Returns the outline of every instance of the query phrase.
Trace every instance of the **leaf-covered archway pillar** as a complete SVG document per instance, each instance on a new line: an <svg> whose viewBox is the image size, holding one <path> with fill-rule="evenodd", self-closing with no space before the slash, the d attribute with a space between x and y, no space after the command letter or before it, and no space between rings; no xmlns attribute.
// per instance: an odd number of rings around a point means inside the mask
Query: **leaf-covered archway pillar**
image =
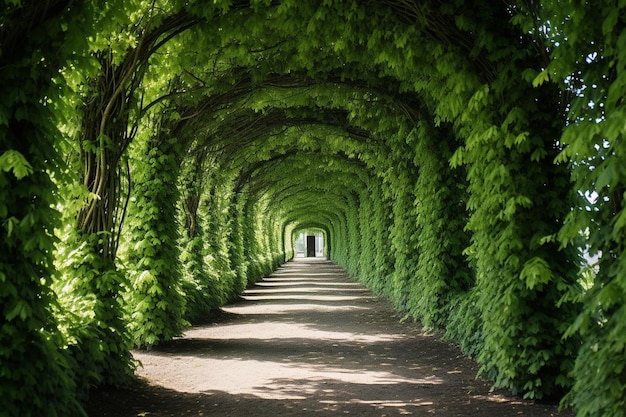
<svg viewBox="0 0 626 417"><path fill-rule="evenodd" d="M0 106L0 319L2 323L0 334L0 385L2 394L0 413L11 416L78 415L84 413L77 400L77 389L84 395L85 389L74 382L76 368L70 358L52 308L58 301L50 287L56 274L53 253L55 242L54 229L60 225L57 206L58 192L51 176L62 182L63 159L59 154L62 136L56 125L58 120L53 107L63 102L61 96L66 87L61 80L53 81L60 69L82 45L78 42L68 49L63 46L65 38L82 39L91 31L76 33L72 22L83 21L87 25L80 30L91 27L93 15L81 5L62 0L51 2L4 2L2 6L0 84L2 95Z"/></svg>
<svg viewBox="0 0 626 417"><path fill-rule="evenodd" d="M278 221L277 220L281 211L280 208L274 207L268 197L265 194L263 203L265 211L265 215L260 215L258 222L262 233L260 238L263 249L263 255L265 258L265 262L269 271L273 271L284 262L284 253L279 247Z"/></svg>
<svg viewBox="0 0 626 417"><path fill-rule="evenodd" d="M349 274L356 277L358 273L361 253L361 225L359 224L358 209L360 202L360 196L356 190L351 190L343 195L346 202L346 210L345 210L347 221L347 238L344 262L346 268Z"/></svg>
<svg viewBox="0 0 626 417"><path fill-rule="evenodd" d="M371 182L380 180L376 177L369 177L366 185L367 191L363 196L359 209L359 223L364 226L362 228L361 256L360 267L358 273L359 279L363 282L369 284L375 277L376 264L375 263L376 246L375 245L377 232L379 234L379 226L376 222L375 215L375 207L377 195L373 195L376 188Z"/></svg>
<svg viewBox="0 0 626 417"><path fill-rule="evenodd" d="M89 194L75 221L75 227L64 236L62 244L64 251L69 254L63 271L73 298L91 304L91 313L77 330L77 344L71 347L81 369L86 371L84 384L93 385L100 383L115 385L127 380L132 373L133 367L130 351L130 342L123 317L123 304L121 295L127 283L124 273L117 268L116 262L121 227L125 213L124 194L129 185L123 181L128 178L125 162L125 152L131 138L128 134L131 93L125 89L129 80L117 89L123 73L130 69L114 63L113 51L99 51L97 59L101 73L90 81L84 98L78 140L80 151L79 160L75 162L81 180Z"/></svg>
<svg viewBox="0 0 626 417"><path fill-rule="evenodd" d="M594 272L585 274L585 284L590 286L582 298L583 308L569 332L573 337L582 339L573 374L575 380L571 391L564 400L564 404L573 405L580 417L626 416L626 245L626 132L624 122L626 118L626 19L626 5L622 2L576 2L564 9L557 1L546 1L542 6L542 19L562 23L551 56L551 62L537 80L552 81L574 93L569 109L569 122L560 139L565 148L559 160L570 164L577 191L586 195L578 208L570 212L559 237L563 245L577 246L582 232L586 235L589 254L599 260L590 262Z"/></svg>
<svg viewBox="0 0 626 417"><path fill-rule="evenodd" d="M228 232L228 252L231 266L235 274L235 279L231 288L229 288L229 300L242 293L245 289L247 284L247 277L248 261L245 257L245 242L244 238L245 234L245 217L245 206L247 201L247 197L243 190L235 190L232 195L229 205L228 213L230 228Z"/></svg>
<svg viewBox="0 0 626 417"><path fill-rule="evenodd" d="M331 219L329 219L327 225L328 223L328 234L329 236L326 242L326 251L325 255L328 260L334 261L333 253L333 249L335 244L337 229L335 222Z"/></svg>
<svg viewBox="0 0 626 417"><path fill-rule="evenodd" d="M358 210L361 238L361 251L359 255L359 262L358 279L378 295L383 294L390 281L390 277L393 272L394 251L390 243L390 231L392 227L393 218L389 215L392 211L388 198L383 191L383 187L388 186L385 182L386 174L392 164L387 158L390 150L381 146L373 159L378 159L375 165L368 165L367 169L363 170L362 181L362 189L360 193L360 202Z"/></svg>
<svg viewBox="0 0 626 417"><path fill-rule="evenodd" d="M198 19L185 12L148 7L141 13L128 13L129 20L119 22L119 15L107 22L108 26L96 43L101 49L91 52L97 68L93 76L85 81L80 127L77 137L80 145L80 159L82 180L90 195L78 216L74 233L64 244L76 248L72 264L65 272L73 277L73 295L86 300L93 300L93 315L82 331L77 348L77 360L87 362L80 368L89 369L90 383L119 384L130 376L134 367L129 350L130 343L122 313L121 294L128 281L115 263L125 214L124 193L129 184L123 184L123 180L128 178L124 164L128 147L135 137L145 109L140 97L143 80L153 54L171 39L197 23ZM131 21L139 15L140 21ZM120 32L125 35L116 37Z"/></svg>
<svg viewBox="0 0 626 417"><path fill-rule="evenodd" d="M181 291L182 269L180 258L177 206L180 196L178 183L184 148L178 138L171 137L168 129L158 129L156 134L139 147L133 166L134 182L126 227L127 250L124 257L128 265L129 291L124 295L126 307L130 316L128 327L136 347L149 347L180 335L184 325L183 314L186 303Z"/></svg>
<svg viewBox="0 0 626 417"><path fill-rule="evenodd" d="M281 220L284 215L284 208L274 208L271 210L270 215L265 217L265 229L268 230L268 242L270 253L273 254L272 263L272 268L275 269L287 261L287 255L284 246L283 227L281 224Z"/></svg>
<svg viewBox="0 0 626 417"><path fill-rule="evenodd" d="M397 160L394 168L387 173L387 194L392 203L392 214L393 221L390 231L390 238L394 260L392 277L385 282L385 293L392 301L398 310L405 311L408 300L408 292L409 282L415 271L417 260L419 256L418 250L419 226L416 221L414 205L415 199L413 192L418 173L416 167L410 162L406 160Z"/></svg>
<svg viewBox="0 0 626 417"><path fill-rule="evenodd" d="M336 238L333 247L336 252L334 259L347 270L351 276L359 279L360 265L363 258L362 247L363 237L362 232L368 225L362 223L360 214L362 201L367 198L368 179L372 172L370 167L361 160L347 159L349 169L340 176L336 175L329 179L328 185L334 192L338 194L341 208L340 214L343 220L341 224L342 230Z"/></svg>
<svg viewBox="0 0 626 417"><path fill-rule="evenodd" d="M266 201L260 196L256 194L249 193L249 194L243 209L243 243L244 257L248 265L246 273L246 285L255 282L271 272L271 256L267 252L267 248L264 244L266 235L269 231L264 228L262 220L264 213L267 213Z"/></svg>
<svg viewBox="0 0 626 417"><path fill-rule="evenodd" d="M414 185L415 206L416 212L414 229L419 230L419 237L415 243L418 255L416 270L410 277L407 311L426 328L445 329L450 311L452 299L463 294L474 285L474 275L463 252L469 245L469 234L465 229L468 218L466 211L467 196L466 189L465 171L463 166L451 167L449 161L458 144L449 125L442 123L437 128L425 121L420 121L407 140L414 148L416 163L419 167L419 175Z"/></svg>
<svg viewBox="0 0 626 417"><path fill-rule="evenodd" d="M205 235L205 250L204 255L208 276L215 280L219 295L220 302L224 303L236 296L231 290L235 284L236 272L233 267L230 256L230 233L232 221L230 214L230 206L234 192L233 179L233 174L226 168L216 162L207 173L208 177L207 192L202 198L200 204L200 217L204 225Z"/></svg>
<svg viewBox="0 0 626 417"><path fill-rule="evenodd" d="M343 198L336 194L336 198L332 198L335 205L329 207L330 213L327 215L330 233L332 240L329 250L329 258L341 265L343 265L344 255L346 251L345 247L347 244L347 217Z"/></svg>
<svg viewBox="0 0 626 417"><path fill-rule="evenodd" d="M466 164L469 182L469 230L473 233L468 251L471 264L477 269L476 282L483 322L484 346L478 357L482 371L495 381L495 387L505 387L533 398L562 394L562 390L570 383L568 378L576 345L575 341L562 339L565 330L572 321L577 308L563 298L576 285L578 266L575 250L560 250L555 236L571 206L571 188L567 166L553 163L557 151L556 140L559 136L560 122L554 91L533 89L514 80L514 86L502 91L486 85L477 91L463 117L466 129L461 129L466 137L465 147L454 155ZM507 97L507 102L498 101L495 97Z"/></svg>
<svg viewBox="0 0 626 417"><path fill-rule="evenodd" d="M211 160L204 148L193 152L183 160L182 169L179 182L181 195L179 207L183 219L181 223L182 231L179 241L181 256L180 260L182 269L181 289L186 300L184 318L191 323L223 304L216 274L211 273L210 268L205 259L209 251L206 214L201 208L205 202L212 177L209 171Z"/></svg>
<svg viewBox="0 0 626 417"><path fill-rule="evenodd" d="M334 239L334 243L331 249L331 258L340 265L345 267L345 254L347 250L346 247L348 242L347 223L347 218L345 210L345 207L341 207L337 212L338 221L335 227Z"/></svg>
<svg viewBox="0 0 626 417"><path fill-rule="evenodd" d="M390 216L393 202L388 198L383 189L384 185L380 176L377 181L373 183L370 195L374 203L374 222L376 231L374 243L375 253L375 275L372 277L373 285L369 286L379 293L383 292L387 281L390 280L393 273L393 264L394 260L391 252L392 250L390 230L392 225L392 216Z"/></svg>

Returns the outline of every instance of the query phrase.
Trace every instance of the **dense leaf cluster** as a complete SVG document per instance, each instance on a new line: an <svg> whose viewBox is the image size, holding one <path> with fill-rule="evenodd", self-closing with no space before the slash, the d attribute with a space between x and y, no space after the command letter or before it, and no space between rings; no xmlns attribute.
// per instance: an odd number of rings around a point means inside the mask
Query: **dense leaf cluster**
<svg viewBox="0 0 626 417"><path fill-rule="evenodd" d="M158 5L146 0L82 1L6 1L0 7L0 283L0 415L82 415L81 402L93 386L126 383L134 367L130 348L147 348L179 336L186 326L234 299L248 286L294 256L294 238L302 230L320 230L325 236L325 254L377 293L388 297L400 312L432 331L441 332L479 362L482 371L497 386L531 398L558 397L581 416L626 416L626 309L625 200L626 38L624 2L543 2L419 1L171 1ZM598 261L582 260L583 251Z"/></svg>

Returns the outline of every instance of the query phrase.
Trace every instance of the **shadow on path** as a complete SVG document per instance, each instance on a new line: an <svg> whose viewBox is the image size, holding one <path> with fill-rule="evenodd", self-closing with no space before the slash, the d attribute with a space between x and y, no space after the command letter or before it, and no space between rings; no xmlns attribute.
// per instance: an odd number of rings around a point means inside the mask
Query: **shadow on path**
<svg viewBox="0 0 626 417"><path fill-rule="evenodd" d="M135 351L134 356L144 365L136 372L140 378L136 385L128 389L108 389L94 392L88 406L89 416L232 416L333 416L342 415L365 416L483 416L487 417L524 416L542 417L555 416L570 417L570 413L557 413L557 406L526 401L499 393L489 393L489 383L475 378L477 366L453 347L421 331L413 324L401 323L388 302L375 297L361 285L352 281L341 268L325 260L301 258L286 264L273 274L244 293L240 302L224 308L225 314L216 322L190 328L183 337L151 351Z"/></svg>

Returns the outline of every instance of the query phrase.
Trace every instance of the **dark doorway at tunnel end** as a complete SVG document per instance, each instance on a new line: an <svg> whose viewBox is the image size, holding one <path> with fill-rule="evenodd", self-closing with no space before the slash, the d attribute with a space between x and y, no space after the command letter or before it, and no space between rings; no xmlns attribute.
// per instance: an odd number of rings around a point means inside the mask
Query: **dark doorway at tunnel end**
<svg viewBox="0 0 626 417"><path fill-rule="evenodd" d="M309 257L315 257L316 255L316 236L314 235L307 235L306 240L306 256Z"/></svg>

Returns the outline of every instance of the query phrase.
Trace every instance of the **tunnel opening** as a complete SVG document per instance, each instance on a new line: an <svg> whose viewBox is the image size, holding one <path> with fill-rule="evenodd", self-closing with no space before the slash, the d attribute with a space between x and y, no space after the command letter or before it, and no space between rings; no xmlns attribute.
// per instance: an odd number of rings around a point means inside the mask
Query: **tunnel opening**
<svg viewBox="0 0 626 417"><path fill-rule="evenodd" d="M309 229L311 230L300 231L297 236L294 247L295 249L295 257L302 258L300 257L316 258L325 256L325 246L324 231L317 229Z"/></svg>

